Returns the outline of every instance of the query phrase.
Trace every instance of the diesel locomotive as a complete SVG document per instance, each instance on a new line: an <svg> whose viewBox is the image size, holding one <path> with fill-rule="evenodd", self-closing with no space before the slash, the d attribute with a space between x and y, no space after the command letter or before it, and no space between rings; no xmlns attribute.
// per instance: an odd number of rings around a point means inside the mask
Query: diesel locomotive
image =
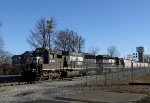
<svg viewBox="0 0 150 103"><path fill-rule="evenodd" d="M132 63L134 67L138 66L138 65L146 67L150 65L147 63L132 62L128 60L124 60L123 58L114 57L110 57L105 55L94 55L87 53L83 53L71 52L67 51L53 50L45 48L37 48L37 49L31 52L30 55L26 56L21 56L21 60L24 60L24 62L20 62L22 71L22 76L23 80L29 81L38 80L48 79L63 78L71 78L75 76L82 76L97 72L98 73L102 73L107 69L109 68L109 70L115 70L115 68L130 68Z"/></svg>

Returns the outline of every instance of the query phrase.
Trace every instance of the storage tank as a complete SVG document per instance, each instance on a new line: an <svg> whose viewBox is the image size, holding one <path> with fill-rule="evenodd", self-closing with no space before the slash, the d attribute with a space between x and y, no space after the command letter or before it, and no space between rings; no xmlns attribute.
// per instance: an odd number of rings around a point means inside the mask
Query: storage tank
<svg viewBox="0 0 150 103"><path fill-rule="evenodd" d="M144 56L145 48L142 46L138 47L136 47L136 50L138 54L138 58L139 62L143 62L144 60Z"/></svg>

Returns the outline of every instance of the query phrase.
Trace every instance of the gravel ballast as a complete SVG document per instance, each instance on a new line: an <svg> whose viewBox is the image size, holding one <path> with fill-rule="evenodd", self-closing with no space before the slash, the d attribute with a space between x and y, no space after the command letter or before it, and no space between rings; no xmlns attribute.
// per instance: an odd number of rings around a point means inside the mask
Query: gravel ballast
<svg viewBox="0 0 150 103"><path fill-rule="evenodd" d="M150 87L148 86L136 86L122 85L110 86L112 85L106 86L86 86L82 84L85 84L86 78L84 77L79 77L77 78L76 78L71 81L66 80L58 81L53 81L51 82L47 81L39 83L23 85L9 86L4 87L0 87L0 103L30 103L27 101L32 101L32 102L40 100L47 100L51 101L54 97L59 96L63 96L71 94L74 94L93 91L99 90L104 91L116 92L123 93L121 92L134 93L140 93L145 94L150 92ZM91 82L95 80L91 78ZM55 101L53 101L49 103L53 103Z"/></svg>

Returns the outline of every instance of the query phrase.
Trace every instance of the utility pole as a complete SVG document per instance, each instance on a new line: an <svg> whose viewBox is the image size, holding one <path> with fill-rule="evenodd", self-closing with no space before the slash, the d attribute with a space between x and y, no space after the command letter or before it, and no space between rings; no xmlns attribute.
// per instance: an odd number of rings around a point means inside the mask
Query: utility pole
<svg viewBox="0 0 150 103"><path fill-rule="evenodd" d="M43 48L47 47L46 46L46 36L45 38L46 34L46 30L44 30L43 37Z"/></svg>
<svg viewBox="0 0 150 103"><path fill-rule="evenodd" d="M51 32L52 26L52 20L47 20L47 27L48 39L48 44L49 50L51 47L51 34L52 30Z"/></svg>

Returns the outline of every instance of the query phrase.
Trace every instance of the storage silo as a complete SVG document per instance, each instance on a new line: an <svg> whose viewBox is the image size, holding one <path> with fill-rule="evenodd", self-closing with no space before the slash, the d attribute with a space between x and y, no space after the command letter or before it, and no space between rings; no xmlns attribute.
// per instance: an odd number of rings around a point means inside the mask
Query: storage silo
<svg viewBox="0 0 150 103"><path fill-rule="evenodd" d="M144 62L144 56L145 48L142 46L138 47L136 47L136 50L138 54L138 61L140 62Z"/></svg>

